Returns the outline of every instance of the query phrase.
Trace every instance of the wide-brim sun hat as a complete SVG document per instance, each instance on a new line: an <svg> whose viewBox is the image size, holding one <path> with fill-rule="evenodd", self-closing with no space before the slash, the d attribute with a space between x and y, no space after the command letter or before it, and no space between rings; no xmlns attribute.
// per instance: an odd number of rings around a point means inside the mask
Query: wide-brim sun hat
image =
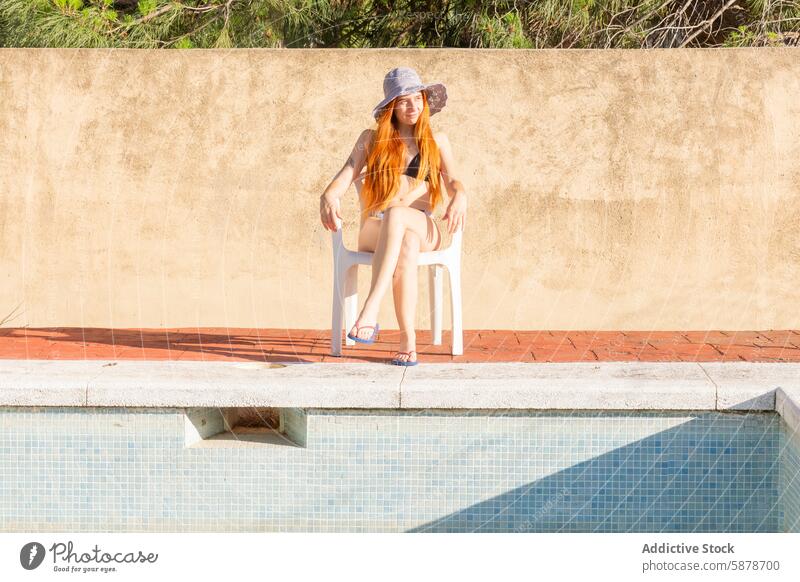
<svg viewBox="0 0 800 582"><path fill-rule="evenodd" d="M397 97L420 91L426 92L430 116L444 109L447 99L447 94L445 85L439 82L424 84L415 70L407 67L399 67L393 69L386 74L383 83L384 98L373 110L373 117L377 120L386 106Z"/></svg>

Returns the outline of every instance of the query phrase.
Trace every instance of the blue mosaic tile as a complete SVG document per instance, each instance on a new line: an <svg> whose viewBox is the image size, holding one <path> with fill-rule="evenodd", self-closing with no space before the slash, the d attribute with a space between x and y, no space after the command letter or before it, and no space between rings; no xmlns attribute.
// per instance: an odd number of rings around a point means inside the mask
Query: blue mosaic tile
<svg viewBox="0 0 800 582"><path fill-rule="evenodd" d="M228 442L212 447L186 447L183 409L109 408L32 408L0 407L0 531L310 531L355 532L399 531L432 532L800 532L800 442L775 413L657 412L566 412L562 411L285 409L284 428L301 446Z"/></svg>
<svg viewBox="0 0 800 582"><path fill-rule="evenodd" d="M782 531L787 532L800 533L800 430L792 431L785 422L781 422L781 444L779 470L779 489L781 493L781 505L784 511Z"/></svg>

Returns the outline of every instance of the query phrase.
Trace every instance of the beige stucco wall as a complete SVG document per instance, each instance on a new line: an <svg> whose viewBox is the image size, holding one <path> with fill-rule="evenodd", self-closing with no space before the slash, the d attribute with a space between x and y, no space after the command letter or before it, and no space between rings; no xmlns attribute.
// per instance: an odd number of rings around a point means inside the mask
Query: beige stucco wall
<svg viewBox="0 0 800 582"><path fill-rule="evenodd" d="M170 50L0 49L0 319L15 314L4 326L170 327L194 326L325 328L330 326L332 261L330 235L319 222L318 197L345 160L361 129L372 126L371 109L382 97L382 76L393 66L415 66L425 81L443 81L450 101L432 123L449 135L470 202L463 259L464 321L466 329L800 329L800 49L758 49L682 50ZM358 204L353 186L344 199L346 241L354 248ZM397 328L390 291L379 318L383 328ZM420 276L419 327L427 325L425 277ZM361 300L369 287L369 269L360 272Z"/></svg>

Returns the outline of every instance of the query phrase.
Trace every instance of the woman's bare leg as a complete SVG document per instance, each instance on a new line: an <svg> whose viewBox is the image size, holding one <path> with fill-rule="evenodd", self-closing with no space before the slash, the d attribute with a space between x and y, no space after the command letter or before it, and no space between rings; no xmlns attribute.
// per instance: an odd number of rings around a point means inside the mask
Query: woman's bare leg
<svg viewBox="0 0 800 582"><path fill-rule="evenodd" d="M417 263L420 250L420 240L418 235L412 231L407 230L404 236L398 263L393 275L393 295L396 314L401 333L399 350L403 352L409 352L416 349L415 336L415 328L418 284L418 267ZM407 354L397 354L397 359L404 361L416 361L416 353L412 358Z"/></svg>
<svg viewBox="0 0 800 582"><path fill-rule="evenodd" d="M374 326L377 319L380 303L390 284L397 264L405 232L409 230L417 234L421 241L421 249L433 249L439 242L440 235L436 226L428 216L416 209L400 206L387 208L384 212L384 216L372 262L372 282L370 291L356 323L360 325ZM358 331L357 337L369 338L374 331L371 326ZM356 325L349 332L356 334Z"/></svg>

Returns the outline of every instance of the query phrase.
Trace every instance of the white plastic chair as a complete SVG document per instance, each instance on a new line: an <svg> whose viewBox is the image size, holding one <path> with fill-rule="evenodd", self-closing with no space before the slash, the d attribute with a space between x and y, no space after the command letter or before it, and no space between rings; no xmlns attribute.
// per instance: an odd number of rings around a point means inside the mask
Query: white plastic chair
<svg viewBox="0 0 800 582"><path fill-rule="evenodd" d="M418 266L429 266L429 288L433 345L442 345L442 323L443 267L447 268L449 274L451 294L450 300L452 327L452 355L463 355L462 297L461 288L461 260L462 232L460 229L453 234L450 246L442 250L418 253ZM337 230L332 233L334 268L331 344L331 355L341 356L343 328L344 323L345 334L351 329L358 314L357 271L358 265L371 265L374 253L351 251L344 246L341 220L336 219ZM357 343L345 335L346 345L351 346Z"/></svg>

